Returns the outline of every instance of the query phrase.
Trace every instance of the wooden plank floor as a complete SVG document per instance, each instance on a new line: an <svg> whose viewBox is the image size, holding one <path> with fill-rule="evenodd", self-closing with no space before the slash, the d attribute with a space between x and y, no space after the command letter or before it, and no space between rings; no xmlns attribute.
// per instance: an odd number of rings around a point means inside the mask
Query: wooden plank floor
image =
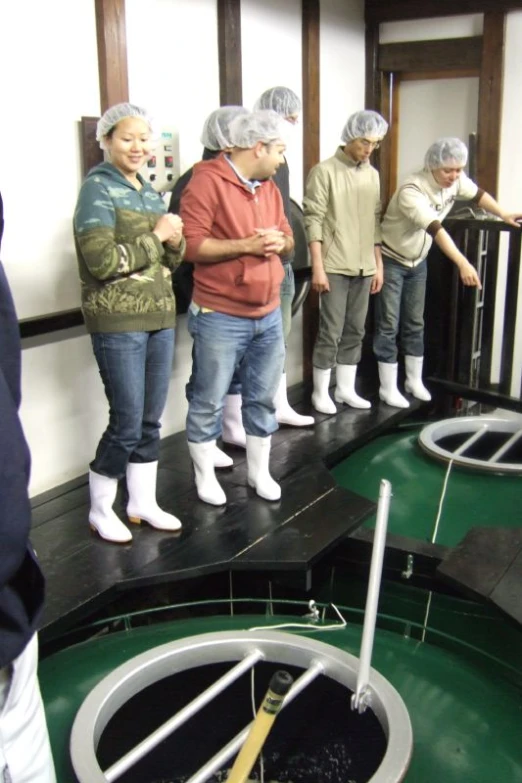
<svg viewBox="0 0 522 783"><path fill-rule="evenodd" d="M374 504L361 496L337 486L328 469L365 442L392 427L419 406L415 401L407 411L389 407L374 400L371 410L356 410L340 405L337 415L328 417L311 411L308 403L295 405L302 413L314 413L317 425L307 429L281 428L272 438L271 473L282 485L282 499L277 502L268 502L259 498L246 484L246 463L244 450L229 448L235 468L218 473L228 499L227 506L218 508L202 503L197 497L184 432L168 437L162 442L157 494L160 505L180 518L184 526L180 534L163 533L146 526L131 525L133 542L127 545L116 545L103 541L91 533L87 522L89 503L87 475L34 498L32 540L47 579L47 597L42 629L44 638L52 638L99 609L123 589L191 578L221 571L306 571L323 555L362 524L374 508ZM121 489L114 510L125 520L123 493Z"/></svg>

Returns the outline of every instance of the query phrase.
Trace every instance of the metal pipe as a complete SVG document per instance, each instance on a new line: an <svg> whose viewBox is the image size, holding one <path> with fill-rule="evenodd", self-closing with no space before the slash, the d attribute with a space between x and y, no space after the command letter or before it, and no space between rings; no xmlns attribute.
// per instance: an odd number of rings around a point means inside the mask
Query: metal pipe
<svg viewBox="0 0 522 783"><path fill-rule="evenodd" d="M129 751L104 772L105 779L110 783L116 780L135 764L151 751L172 733L200 710L258 662L265 657L262 651L255 649L230 670L152 733Z"/></svg>
<svg viewBox="0 0 522 783"><path fill-rule="evenodd" d="M514 433L488 460L488 462L498 462L501 457L519 440L522 435L522 429Z"/></svg>
<svg viewBox="0 0 522 783"><path fill-rule="evenodd" d="M391 483L383 478L380 484L379 498L370 569L369 582L366 602L356 690L352 697L351 706L362 714L370 703L369 679L379 596L388 519L391 496Z"/></svg>
<svg viewBox="0 0 522 783"><path fill-rule="evenodd" d="M489 425L484 424L475 432L457 449L453 453L453 459L463 454L466 450L483 436L489 429Z"/></svg>
<svg viewBox="0 0 522 783"><path fill-rule="evenodd" d="M253 722L251 722L212 758L195 773L186 783L204 783L214 774L221 769L232 756L239 751L246 739ZM324 665L319 661L314 661L306 671L297 679L288 693L282 706L283 709L316 678L324 672Z"/></svg>

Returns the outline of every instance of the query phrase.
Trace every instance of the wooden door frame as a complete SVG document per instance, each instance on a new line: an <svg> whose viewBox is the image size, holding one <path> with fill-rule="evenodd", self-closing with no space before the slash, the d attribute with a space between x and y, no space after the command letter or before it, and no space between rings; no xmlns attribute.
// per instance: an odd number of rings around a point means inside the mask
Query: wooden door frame
<svg viewBox="0 0 522 783"><path fill-rule="evenodd" d="M390 44L378 44L378 25L372 22L367 27L367 48L366 76L367 106L378 110L389 121L391 129L381 149L377 163L380 169L383 196L385 200L390 198L396 186L397 154L397 140L400 129L398 121L399 87L401 80L420 78L456 78L466 76L479 76L479 97L477 131L477 181L482 188L496 198L498 187L505 34L505 11L492 11L484 14L483 36L439 41L420 41Z"/></svg>

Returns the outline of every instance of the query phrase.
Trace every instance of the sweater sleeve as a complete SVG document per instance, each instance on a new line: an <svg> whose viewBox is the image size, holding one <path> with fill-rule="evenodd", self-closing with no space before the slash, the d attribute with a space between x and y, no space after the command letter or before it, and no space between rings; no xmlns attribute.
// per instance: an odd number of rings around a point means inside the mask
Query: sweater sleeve
<svg viewBox="0 0 522 783"><path fill-rule="evenodd" d="M186 239L183 237L179 246L177 249L170 247L167 243L165 246L165 251L162 263L173 271L179 266L186 252Z"/></svg>
<svg viewBox="0 0 522 783"><path fill-rule="evenodd" d="M116 212L112 201L106 188L102 183L92 178L83 182L74 216L74 234L77 245L91 275L100 280L107 280L129 274L160 262L164 254L163 245L155 234L148 230L125 242L117 242L115 238Z"/></svg>
<svg viewBox="0 0 522 783"><path fill-rule="evenodd" d="M189 183L185 188L181 197L180 212L184 225L184 234L186 241L186 247L185 258L189 261L197 256L200 246L204 240L212 236L212 229L218 204L218 198L212 177L196 171L193 175Z"/></svg>
<svg viewBox="0 0 522 783"><path fill-rule="evenodd" d="M305 196L303 200L304 214L304 222L308 242L317 241L323 242L323 222L328 209L329 199L329 184L327 176L322 167L319 165L313 168L308 177L306 185Z"/></svg>

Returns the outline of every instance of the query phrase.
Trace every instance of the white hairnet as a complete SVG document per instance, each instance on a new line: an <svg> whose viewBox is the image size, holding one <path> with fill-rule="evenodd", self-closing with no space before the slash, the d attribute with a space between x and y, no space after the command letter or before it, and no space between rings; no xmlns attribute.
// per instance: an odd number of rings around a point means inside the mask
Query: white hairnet
<svg viewBox="0 0 522 783"><path fill-rule="evenodd" d="M425 155L425 168L429 170L433 170L441 168L445 166L465 166L468 158L468 151L466 146L460 139L453 137L445 137L439 139L430 146Z"/></svg>
<svg viewBox="0 0 522 783"><path fill-rule="evenodd" d="M261 110L239 115L233 119L229 127L231 141L234 147L245 149L253 148L259 141L267 144L280 140L284 140L288 125L283 118L274 111L268 110Z"/></svg>
<svg viewBox="0 0 522 783"><path fill-rule="evenodd" d="M129 103L119 103L107 109L97 124L96 135L96 139L99 143L101 148L105 150L106 146L105 138L110 131L123 119L133 117L142 119L147 123L152 135L153 133L153 125L152 118L144 109Z"/></svg>
<svg viewBox="0 0 522 783"><path fill-rule="evenodd" d="M281 86L277 86L267 90L259 97L254 106L254 111L266 109L272 110L276 112L284 118L292 116L300 113L302 108L301 101L297 95L289 88Z"/></svg>
<svg viewBox="0 0 522 783"><path fill-rule="evenodd" d="M388 124L380 114L371 110L361 110L351 115L348 119L342 131L341 140L344 144L359 138L376 139L381 139L386 135L388 128Z"/></svg>
<svg viewBox="0 0 522 783"><path fill-rule="evenodd" d="M239 106L223 106L212 112L205 121L202 132L201 141L205 148L212 150L221 150L233 146L230 139L230 132L229 127L231 122L236 116L249 113L246 108Z"/></svg>

